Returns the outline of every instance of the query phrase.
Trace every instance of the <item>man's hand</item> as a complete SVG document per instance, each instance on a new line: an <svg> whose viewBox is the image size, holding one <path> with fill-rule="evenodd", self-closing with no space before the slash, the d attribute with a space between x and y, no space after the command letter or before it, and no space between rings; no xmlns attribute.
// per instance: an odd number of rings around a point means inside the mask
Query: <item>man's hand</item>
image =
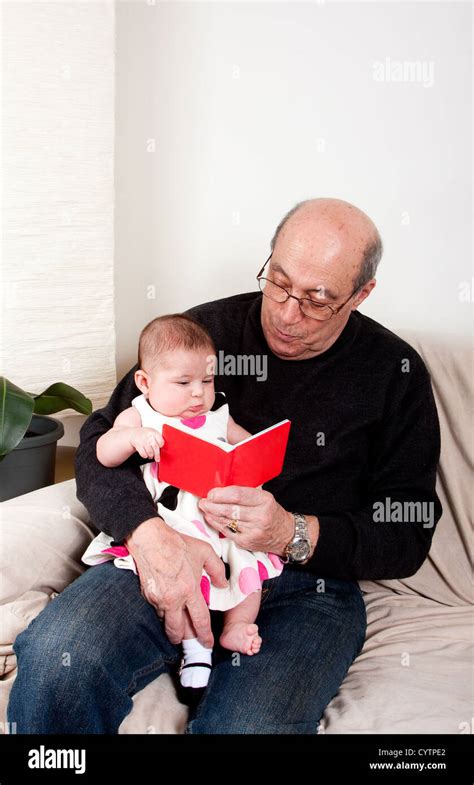
<svg viewBox="0 0 474 785"><path fill-rule="evenodd" d="M178 644L183 640L186 609L194 627L196 634L203 646L211 648L214 642L210 621L210 614L201 591L200 584L203 566L214 585L221 588L228 586L224 564L210 545L198 539L177 533L160 518L150 518L138 526L124 542L135 561L141 585L142 594L156 609L158 614L164 621L165 631L171 643Z"/></svg>
<svg viewBox="0 0 474 785"><path fill-rule="evenodd" d="M285 548L294 537L295 527L293 515L278 504L273 495L261 488L253 488L238 486L229 486L222 488L213 488L206 498L198 503L207 523L234 541L241 547L248 550L274 553L284 557ZM319 534L319 522L316 516L306 515L311 545L311 557L316 546ZM227 527L232 519L238 523L238 532L234 533Z"/></svg>
<svg viewBox="0 0 474 785"><path fill-rule="evenodd" d="M253 488L237 486L228 486L224 488L214 488L199 504L207 523L220 531L246 550L269 552L282 556L285 547L292 539L295 527L293 516L277 503L273 495L261 488ZM235 534L227 528L231 520L237 521L239 531Z"/></svg>

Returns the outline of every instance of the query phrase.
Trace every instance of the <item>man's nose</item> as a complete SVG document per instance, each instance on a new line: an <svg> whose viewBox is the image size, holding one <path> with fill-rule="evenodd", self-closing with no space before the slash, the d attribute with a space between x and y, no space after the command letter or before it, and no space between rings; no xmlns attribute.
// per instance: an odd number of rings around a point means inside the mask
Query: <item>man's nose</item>
<svg viewBox="0 0 474 785"><path fill-rule="evenodd" d="M301 312L299 303L295 298L289 297L287 301L281 304L282 311L281 312L281 317L285 324L292 324L296 322L300 321L303 315Z"/></svg>

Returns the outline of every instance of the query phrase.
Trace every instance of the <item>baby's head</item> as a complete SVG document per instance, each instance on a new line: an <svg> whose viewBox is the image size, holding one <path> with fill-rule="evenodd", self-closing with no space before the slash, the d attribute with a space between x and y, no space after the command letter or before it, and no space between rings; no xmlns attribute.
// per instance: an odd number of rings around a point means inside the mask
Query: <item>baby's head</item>
<svg viewBox="0 0 474 785"><path fill-rule="evenodd" d="M139 341L138 360L139 369L135 373L135 382L140 391L145 394L151 407L165 416L189 418L210 411L215 400L214 375L216 364L216 351L211 337L205 329L191 318L183 314L171 314L155 318L142 330Z"/></svg>

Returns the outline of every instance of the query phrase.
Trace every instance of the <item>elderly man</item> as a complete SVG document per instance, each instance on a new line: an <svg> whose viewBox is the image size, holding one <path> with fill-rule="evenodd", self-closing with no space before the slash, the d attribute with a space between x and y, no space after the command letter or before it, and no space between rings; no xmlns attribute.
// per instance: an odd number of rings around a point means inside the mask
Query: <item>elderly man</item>
<svg viewBox="0 0 474 785"><path fill-rule="evenodd" d="M232 487L216 489L200 504L208 522L247 549L273 552L288 560L280 577L263 582L258 624L263 643L259 655L235 657L217 644L210 682L186 728L186 733L315 734L322 714L363 645L366 625L365 606L356 580L401 578L414 574L425 559L442 509L434 488L440 446L439 425L428 372L415 350L386 328L356 310L375 287L375 274L383 246L373 221L353 205L334 199L315 199L297 205L279 224L271 244L271 255L258 274L260 290L196 306L187 312L209 329L218 351L231 356L266 356L266 379L250 375L218 375L215 389L225 391L234 420L253 433L287 417L293 422L283 472L263 489ZM185 610L189 613L201 643L212 647L221 615L208 610L199 587L203 565L217 587L226 584L224 564L207 543L176 533L158 517L135 457L116 469L101 467L94 454L97 439L137 394L132 369L117 387L107 407L93 414L83 426L77 458L78 497L85 503L96 526L130 549L140 576L107 563L88 570L53 601L15 641L19 670L8 707L8 719L17 723L18 733L115 733L132 707L131 696L163 672L177 673ZM60 667L60 652L70 652L71 667Z"/></svg>

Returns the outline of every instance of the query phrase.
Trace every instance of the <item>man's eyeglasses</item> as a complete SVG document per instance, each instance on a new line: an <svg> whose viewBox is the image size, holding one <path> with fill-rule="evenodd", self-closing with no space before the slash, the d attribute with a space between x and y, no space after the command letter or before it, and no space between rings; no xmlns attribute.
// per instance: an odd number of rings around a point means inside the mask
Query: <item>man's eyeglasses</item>
<svg viewBox="0 0 474 785"><path fill-rule="evenodd" d="M262 276L263 271L273 255L271 253L256 277L261 291L263 295L276 302L283 303L287 301L290 297L298 301L302 313L310 318L323 321L328 320L345 306L358 290L357 288L354 290L344 303L336 307L331 305L318 303L310 298L299 298L291 294L283 287L273 282L272 280Z"/></svg>

